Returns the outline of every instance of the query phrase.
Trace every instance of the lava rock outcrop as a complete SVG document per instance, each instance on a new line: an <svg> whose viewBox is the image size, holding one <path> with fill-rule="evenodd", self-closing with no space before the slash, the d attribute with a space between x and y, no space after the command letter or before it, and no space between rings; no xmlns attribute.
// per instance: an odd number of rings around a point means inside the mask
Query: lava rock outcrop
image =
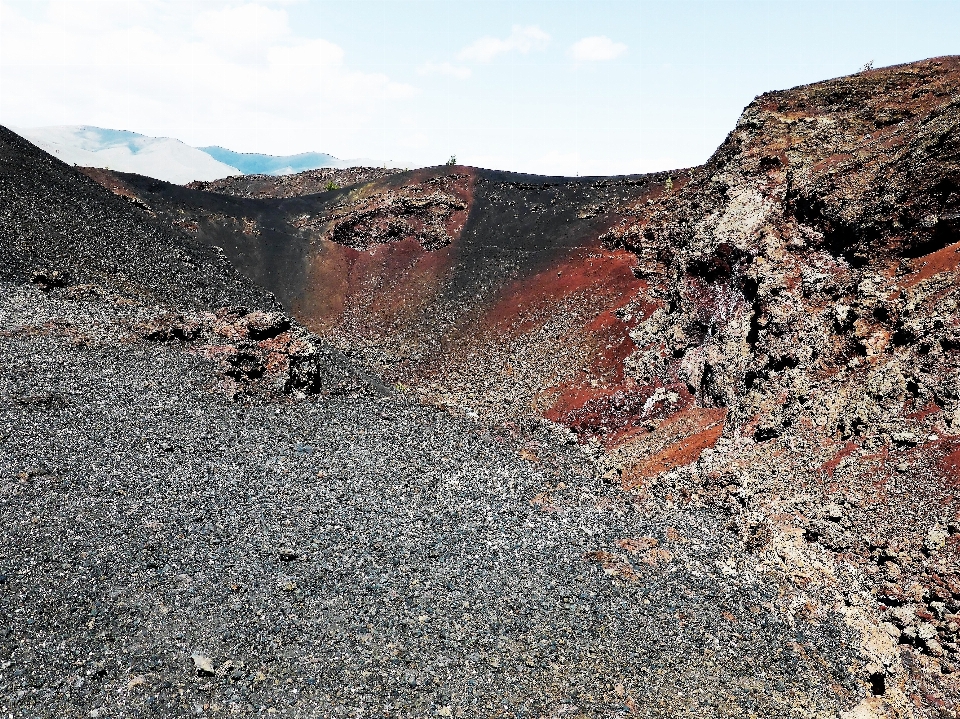
<svg viewBox="0 0 960 719"><path fill-rule="evenodd" d="M240 395L279 396L293 393L320 394L355 392L370 390L378 384L360 376L340 354L280 313L259 311L248 312L241 307L194 315L168 314L155 317L135 328L145 340L156 342L178 342L193 352L214 362L222 378L221 389L233 400Z"/></svg>

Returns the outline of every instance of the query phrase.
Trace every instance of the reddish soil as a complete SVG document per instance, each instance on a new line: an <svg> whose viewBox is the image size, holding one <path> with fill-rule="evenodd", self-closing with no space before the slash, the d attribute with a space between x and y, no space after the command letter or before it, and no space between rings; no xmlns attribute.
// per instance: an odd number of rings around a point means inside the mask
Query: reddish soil
<svg viewBox="0 0 960 719"><path fill-rule="evenodd" d="M624 469L621 482L626 490L642 485L645 480L675 468L684 466L696 461L700 456L704 449L714 446L722 434L727 410L721 409L702 409L690 408L674 416L663 426L657 430L658 434L672 434L669 444L648 457Z"/></svg>
<svg viewBox="0 0 960 719"><path fill-rule="evenodd" d="M828 476L832 478L837 468L842 460L860 448L857 443L852 441L846 443L833 457L822 465L821 468Z"/></svg>
<svg viewBox="0 0 960 719"><path fill-rule="evenodd" d="M913 262L914 270L905 276L901 281L902 287L907 288L914 287L923 281L943 272L957 272L960 265L960 242L958 242L919 258Z"/></svg>
<svg viewBox="0 0 960 719"><path fill-rule="evenodd" d="M401 241L377 246L367 251L356 250L330 241L323 241L318 251L310 256L307 282L294 309L310 329L323 335L339 327L356 334L358 339L380 339L401 323L408 322L432 301L449 266L453 248L448 247L428 253L413 237Z"/></svg>

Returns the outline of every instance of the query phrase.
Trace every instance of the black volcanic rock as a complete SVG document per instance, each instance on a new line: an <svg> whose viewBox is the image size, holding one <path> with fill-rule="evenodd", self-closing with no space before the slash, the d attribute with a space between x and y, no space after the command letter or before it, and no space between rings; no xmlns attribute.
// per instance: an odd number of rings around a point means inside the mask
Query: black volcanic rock
<svg viewBox="0 0 960 719"><path fill-rule="evenodd" d="M782 568L763 569L727 528L723 511L639 503L595 474L588 458L541 426L519 439L396 395L381 399L348 395L233 402L216 390L217 371L186 345L133 340L121 330L129 309L91 300L80 302L21 284L3 283L0 311L0 570L0 709L13 715L147 713L176 717L208 712L316 717L373 709L395 716L487 716L555 713L568 706L585 716L604 716L647 706L654 716L674 716L681 706L736 717L751 709L770 717L800 697L811 711L832 712L863 693L854 638L838 613L824 613L813 623L790 617L777 602L778 583L789 581Z"/></svg>
<svg viewBox="0 0 960 719"><path fill-rule="evenodd" d="M275 309L269 294L238 275L215 248L197 243L156 219L146 207L108 190L5 128L0 128L0 278L10 281L32 280L41 286L63 285L68 277L71 285L98 285L145 299L174 303L184 307L212 309L223 305L242 305Z"/></svg>

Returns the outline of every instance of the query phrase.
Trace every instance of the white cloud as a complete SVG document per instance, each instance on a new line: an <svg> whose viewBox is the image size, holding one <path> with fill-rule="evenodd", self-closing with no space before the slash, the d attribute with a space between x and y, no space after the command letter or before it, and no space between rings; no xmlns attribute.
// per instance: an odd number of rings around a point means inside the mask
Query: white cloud
<svg viewBox="0 0 960 719"><path fill-rule="evenodd" d="M193 145L222 144L234 149L285 154L312 148L346 157L368 153L370 133L382 127L383 115L418 91L381 73L352 70L342 47L327 40L300 36L290 24L283 4L221 2L185 3L154 0L94 0L43 3L44 12L20 11L24 4L0 0L0 123L18 126L87 124L179 138Z"/></svg>
<svg viewBox="0 0 960 719"><path fill-rule="evenodd" d="M470 77L472 72L469 68L455 65L449 62L437 63L428 62L418 68L418 73L425 76L436 75L441 75L453 77L459 79L466 79Z"/></svg>
<svg viewBox="0 0 960 719"><path fill-rule="evenodd" d="M532 50L543 50L550 41L550 36L537 26L524 26L514 25L510 35L504 39L489 37L480 38L461 50L458 56L460 60L471 62L488 62L500 55L512 52L528 53Z"/></svg>
<svg viewBox="0 0 960 719"><path fill-rule="evenodd" d="M248 52L252 47L274 43L291 35L285 10L272 9L259 4L246 4L203 12L193 21L193 30L201 41L219 48L233 51Z"/></svg>
<svg viewBox="0 0 960 719"><path fill-rule="evenodd" d="M571 46L570 53L575 60L588 62L613 60L627 52L627 45L616 42L605 36L592 36L583 38Z"/></svg>

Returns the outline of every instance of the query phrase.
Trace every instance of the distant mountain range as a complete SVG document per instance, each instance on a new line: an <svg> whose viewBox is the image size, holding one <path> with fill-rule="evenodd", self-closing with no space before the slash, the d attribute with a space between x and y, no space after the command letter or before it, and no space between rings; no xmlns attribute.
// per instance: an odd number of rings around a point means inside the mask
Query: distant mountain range
<svg viewBox="0 0 960 719"><path fill-rule="evenodd" d="M217 146L197 148L220 162L238 169L244 175L256 174L283 175L326 167L339 167L344 165L337 157L324 153L312 152L286 156L276 156L253 153L239 153Z"/></svg>
<svg viewBox="0 0 960 719"><path fill-rule="evenodd" d="M152 137L133 132L81 125L77 126L54 126L34 128L14 128L19 134L66 163L135 173L179 184L197 180L210 181L230 176L256 174L284 175L324 167L342 167L365 163L361 161L342 161L332 155L314 152L285 156L235 152L218 146L195 148L173 138Z"/></svg>

